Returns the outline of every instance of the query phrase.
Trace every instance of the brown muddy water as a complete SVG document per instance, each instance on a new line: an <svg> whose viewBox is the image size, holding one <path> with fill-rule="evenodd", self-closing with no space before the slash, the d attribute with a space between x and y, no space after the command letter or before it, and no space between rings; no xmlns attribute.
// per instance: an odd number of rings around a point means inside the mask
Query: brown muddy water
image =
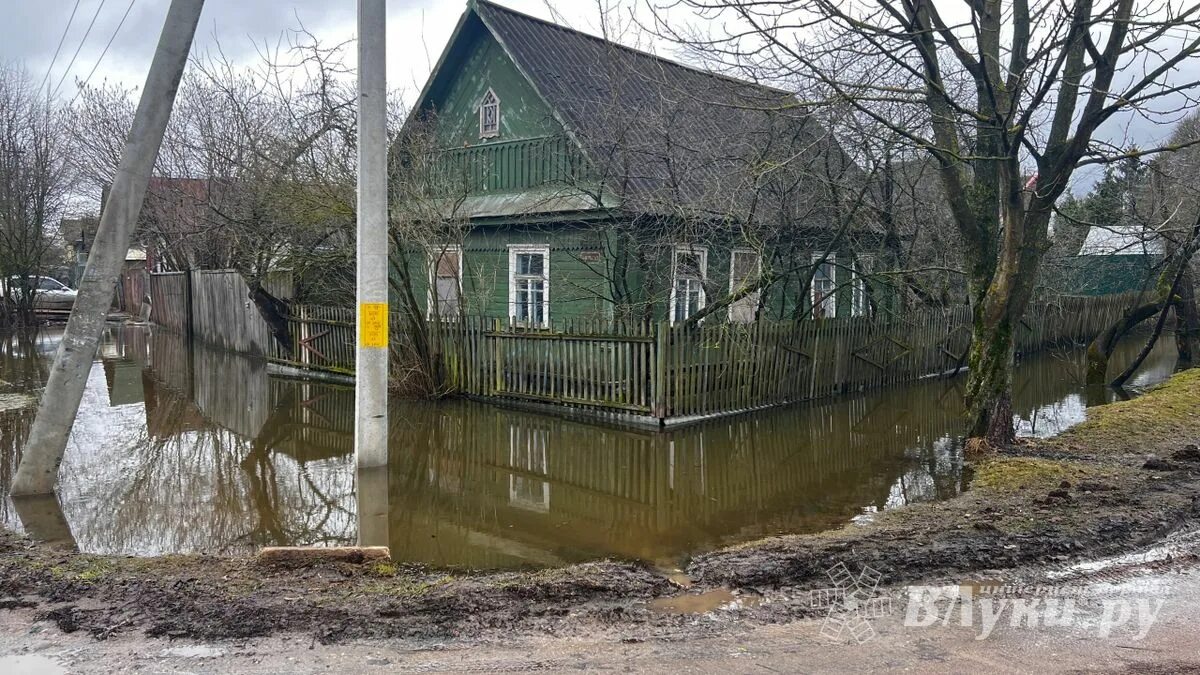
<svg viewBox="0 0 1200 675"><path fill-rule="evenodd" d="M774 534L821 531L914 502L951 498L966 487L959 436L963 380L929 380L893 389L727 418L663 433L631 431L464 401L433 403L398 401L392 406L391 467L356 481L352 459L353 392L351 388L272 377L263 361L186 344L180 335L129 326L110 330L94 365L60 476L59 501L11 501L6 492L34 415L37 396L60 337L53 331L0 344L0 525L85 552L130 555L185 553L244 554L266 545L342 545L357 541L361 511L365 544L389 544L396 560L481 569L550 566L607 557L642 560L668 568L680 566L690 554ZM1027 358L1017 372L1014 395L1018 428L1023 435L1050 436L1086 418L1087 407L1113 400L1115 393L1082 386L1082 350L1070 350ZM1167 378L1174 367L1173 343L1163 339L1135 380L1133 390ZM1121 347L1113 368L1124 365L1141 345L1137 340Z"/></svg>

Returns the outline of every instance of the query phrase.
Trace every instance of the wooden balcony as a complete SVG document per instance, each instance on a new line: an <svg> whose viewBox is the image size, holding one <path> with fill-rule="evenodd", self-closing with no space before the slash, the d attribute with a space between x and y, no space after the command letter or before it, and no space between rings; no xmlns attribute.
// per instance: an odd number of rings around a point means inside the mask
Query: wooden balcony
<svg viewBox="0 0 1200 675"><path fill-rule="evenodd" d="M562 135L484 144L438 151L433 158L432 186L434 192L445 196L478 194L496 192L515 192L547 186L576 187L592 178L590 166L573 141Z"/></svg>

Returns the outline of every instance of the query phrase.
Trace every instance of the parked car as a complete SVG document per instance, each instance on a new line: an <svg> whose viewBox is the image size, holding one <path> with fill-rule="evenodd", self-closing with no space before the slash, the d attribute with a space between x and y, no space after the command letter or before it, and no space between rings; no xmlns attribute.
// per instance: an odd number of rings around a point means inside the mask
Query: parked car
<svg viewBox="0 0 1200 675"><path fill-rule="evenodd" d="M77 292L61 282L51 277L42 276L29 278L34 294L34 310L71 310L77 296ZM14 276L9 278L7 286L12 293L21 293L23 284L20 277Z"/></svg>

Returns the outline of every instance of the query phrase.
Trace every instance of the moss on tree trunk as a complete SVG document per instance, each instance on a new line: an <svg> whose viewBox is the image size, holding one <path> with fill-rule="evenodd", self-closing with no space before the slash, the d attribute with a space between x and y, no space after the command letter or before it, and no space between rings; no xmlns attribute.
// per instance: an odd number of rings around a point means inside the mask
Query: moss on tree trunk
<svg viewBox="0 0 1200 675"><path fill-rule="evenodd" d="M1000 447L1011 443L1014 438L1012 423L1011 380L1014 354L1012 322L1006 313L997 319L990 320L983 311L976 309L974 318L973 335L970 353L967 392L968 437L984 439L992 447Z"/></svg>

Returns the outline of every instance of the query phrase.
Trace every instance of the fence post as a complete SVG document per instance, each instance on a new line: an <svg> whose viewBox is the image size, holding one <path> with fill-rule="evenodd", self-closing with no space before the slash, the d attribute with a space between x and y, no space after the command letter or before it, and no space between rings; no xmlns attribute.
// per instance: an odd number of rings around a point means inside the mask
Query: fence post
<svg viewBox="0 0 1200 675"><path fill-rule="evenodd" d="M492 324L492 340L494 347L493 351L494 371L492 394L496 394L504 390L503 383L502 339L499 337L501 322L497 319L493 319Z"/></svg>
<svg viewBox="0 0 1200 675"><path fill-rule="evenodd" d="M659 418L660 423L668 417L669 396L667 390L667 367L669 348L669 329L665 322L660 321L654 324L655 343L654 368L651 384L654 410L654 415Z"/></svg>
<svg viewBox="0 0 1200 675"><path fill-rule="evenodd" d="M194 340L193 295L192 272L190 269L183 272L184 284L184 306L183 317L185 322L184 331L190 349Z"/></svg>

